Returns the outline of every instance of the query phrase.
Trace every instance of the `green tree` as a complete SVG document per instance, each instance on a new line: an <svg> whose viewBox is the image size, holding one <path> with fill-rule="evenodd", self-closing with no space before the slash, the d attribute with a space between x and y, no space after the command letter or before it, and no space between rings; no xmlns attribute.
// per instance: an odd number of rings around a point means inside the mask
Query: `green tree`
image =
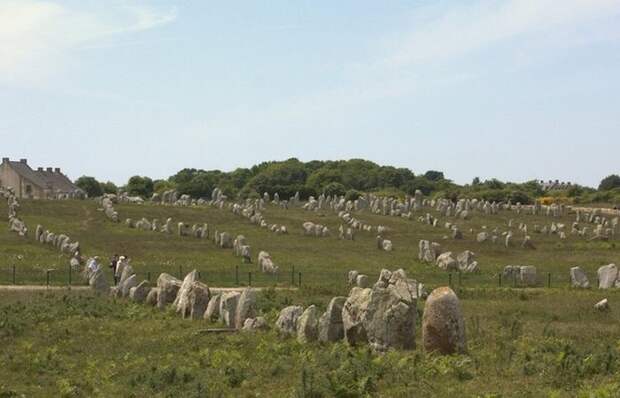
<svg viewBox="0 0 620 398"><path fill-rule="evenodd" d="M115 194L118 192L118 187L113 182L109 181L108 181L104 183L100 183L102 189L104 193Z"/></svg>
<svg viewBox="0 0 620 398"><path fill-rule="evenodd" d="M606 177L602 180L601 181L598 188L601 191L607 191L611 190L615 188L620 188L620 176L616 174L613 174Z"/></svg>
<svg viewBox="0 0 620 398"><path fill-rule="evenodd" d="M103 195L103 190L100 183L93 177L89 176L82 176L75 181L75 185L84 191L85 191L88 197L97 197Z"/></svg>
<svg viewBox="0 0 620 398"><path fill-rule="evenodd" d="M425 178L430 181L439 181L444 179L444 173L439 171L432 170L428 170L424 175Z"/></svg>
<svg viewBox="0 0 620 398"><path fill-rule="evenodd" d="M148 177L136 176L132 176L129 180L126 186L127 192L131 195L135 195L140 196L144 198L149 198L153 193L154 187L153 180Z"/></svg>

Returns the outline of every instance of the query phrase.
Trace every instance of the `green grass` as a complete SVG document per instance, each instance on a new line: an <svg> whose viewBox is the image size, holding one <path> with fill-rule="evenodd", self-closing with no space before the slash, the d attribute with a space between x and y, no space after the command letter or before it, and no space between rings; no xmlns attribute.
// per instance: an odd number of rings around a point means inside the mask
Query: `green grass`
<svg viewBox="0 0 620 398"><path fill-rule="evenodd" d="M107 221L93 201L22 201L21 214L32 234L26 239L4 230L0 231L0 284L11 284L11 266L15 264L17 283L44 283L46 269L55 267L51 283L67 284L68 257L32 240L38 222L54 232L67 234L81 242L85 254L106 257L115 252L131 256L135 270L154 279L159 272L184 273L197 267L203 280L212 286L235 286L235 266L239 266L240 284L247 284L247 272L253 272L253 284L290 286L290 271L302 272L302 287L298 290L265 290L260 294L259 311L273 323L279 310L289 304L316 305L324 309L331 297L349 292L343 277L349 269L357 269L376 278L381 268L401 268L431 287L448 284L447 273L417 260L418 239L436 240L453 253L468 249L476 252L483 273L476 275L453 276L453 284L463 306L468 336L467 355L443 357L426 354L421 348L375 356L365 348L350 348L345 343L300 345L293 339L282 339L273 331L254 334L212 335L198 333L209 324L183 320L171 313L73 290L37 293L0 291L0 397L19 396L135 396L236 396L349 397L378 396L394 397L427 396L492 397L620 397L620 290L568 289L568 267L582 265L594 284L597 267L620 260L617 242L588 242L571 236L563 243L556 237L531 233L537 250L478 244L468 231L483 226L505 230L509 218L529 224L550 224L551 218L504 214L457 222L466 237L461 241L441 239L448 231L400 218L361 214L357 217L375 225L387 225L396 251L389 253L376 250L373 233L358 232L354 242L336 239L339 221L333 212L311 213L298 209L285 210L270 207L264 212L268 222L287 225L290 235L277 236L224 209L117 205L121 218L173 218L176 222L209 223L212 230L246 235L255 257L259 250L268 250L284 272L277 279L258 274L256 265L244 265L227 250L217 249L212 242L136 230ZM497 273L507 264L536 265L543 286L548 272L552 274L552 288L524 289L498 286ZM308 219L329 226L332 238L302 237L301 224ZM594 312L593 304L606 296L612 305L609 313ZM416 341L420 347L420 321L424 302L419 302ZM570 227L570 216L559 220ZM0 212L6 212L6 204L0 204ZM75 274L73 283L81 283Z"/></svg>
<svg viewBox="0 0 620 398"><path fill-rule="evenodd" d="M597 291L557 291L497 289L459 291L466 316L468 355L442 357L426 354L422 350L394 351L382 356L373 355L365 348L352 348L343 343L299 345L294 339L278 337L274 330L255 334L213 335L197 333L207 325L203 322L183 320L171 313L83 293L0 293L0 364L0 396L51 396L55 397L108 396L236 396L351 397L374 396L497 396L507 397L578 396L616 397L620 392L620 307L616 306L608 313L596 313L590 305L604 295ZM260 309L273 322L278 309L290 302L311 303L316 292L303 289L299 291L271 291L261 294ZM620 294L608 292L611 300L616 303ZM416 342L420 344L419 324Z"/></svg>

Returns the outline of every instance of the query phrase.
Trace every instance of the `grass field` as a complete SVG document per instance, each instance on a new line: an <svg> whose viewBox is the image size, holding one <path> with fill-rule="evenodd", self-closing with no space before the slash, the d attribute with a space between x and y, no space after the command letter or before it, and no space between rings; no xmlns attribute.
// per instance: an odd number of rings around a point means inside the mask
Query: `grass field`
<svg viewBox="0 0 620 398"><path fill-rule="evenodd" d="M260 293L259 310L273 323L279 310L289 304L315 304L323 310L331 297L349 292L343 276L352 268L376 278L381 269L401 267L431 288L448 282L447 273L417 260L418 239L436 240L453 253L468 249L477 253L482 274L462 276L460 287L455 274L452 283L461 301L467 328L468 354L443 357L424 353L421 348L411 351L393 351L377 357L365 348L352 348L343 343L301 345L293 339L281 339L274 331L246 334L215 335L200 333L208 324L183 320L172 313L81 292L0 292L0 396L135 396L172 396L355 397L374 396L397 397L423 396L498 397L618 397L620 388L620 291L568 289L568 267L581 265L594 283L597 267L620 260L617 242L589 242L570 236L562 242L555 236L532 234L537 250L478 244L468 230L482 227L507 229L507 221L550 224L551 219L506 213L457 223L465 234L464 241L442 240L448 230L398 218L364 214L357 216L371 224L388 226L395 250L389 253L375 249L375 234L358 232L355 241L341 241L336 238L339 221L333 212L310 213L297 209L286 210L270 207L264 213L268 222L287 225L290 235L276 236L227 211L210 208L186 208L143 205L116 205L121 218L166 218L193 223L208 222L213 230L246 235L255 255L261 250L268 250L284 272L276 279L259 275L256 265L244 265L227 250L217 249L212 242L136 230L109 222L91 201L22 201L21 215L33 233L38 222L56 233L65 233L81 242L85 254L106 257L116 252L129 254L138 273L178 272L197 268L210 286L236 285L234 267L240 266L240 284L247 284L247 272L253 272L253 285L290 285L291 266L303 274L301 288L294 290L266 289ZM11 283L11 266L15 264L18 283L44 283L44 269L55 268L51 283L64 284L68 282L68 258L57 251L3 230L0 234L0 284ZM528 289L497 286L497 272L509 264L538 266L541 288ZM332 238L301 237L301 222L308 220L325 224L332 230ZM612 305L608 313L595 312L593 304L606 296ZM545 288L547 272L552 274L551 288ZM415 337L420 348L420 322ZM424 302L418 302L419 320ZM570 227L571 217L560 220Z"/></svg>

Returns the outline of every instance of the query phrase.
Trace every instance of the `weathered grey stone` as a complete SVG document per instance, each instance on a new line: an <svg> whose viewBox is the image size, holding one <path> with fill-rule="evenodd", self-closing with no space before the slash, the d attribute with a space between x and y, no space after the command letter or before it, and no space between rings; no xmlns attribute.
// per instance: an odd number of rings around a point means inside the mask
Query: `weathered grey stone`
<svg viewBox="0 0 620 398"><path fill-rule="evenodd" d="M221 298L221 294L217 294L212 297L209 301L204 314L203 318L208 321L216 321L219 317L219 310Z"/></svg>
<svg viewBox="0 0 620 398"><path fill-rule="evenodd" d="M482 243L488 240L488 233L484 231L478 233L476 239L478 243Z"/></svg>
<svg viewBox="0 0 620 398"><path fill-rule="evenodd" d="M455 271L459 269L458 264L456 260L452 257L452 252L447 252L443 253L437 257L436 264L440 269L448 271Z"/></svg>
<svg viewBox="0 0 620 398"><path fill-rule="evenodd" d="M145 300L151 289L149 281L145 280L136 286L131 288L129 294L129 299L137 303L143 303Z"/></svg>
<svg viewBox="0 0 620 398"><path fill-rule="evenodd" d="M187 309L188 295L191 287L194 282L198 281L198 273L195 269L188 273L185 277L173 302L173 307L175 307L176 312L179 313L183 310L182 309Z"/></svg>
<svg viewBox="0 0 620 398"><path fill-rule="evenodd" d="M603 311L608 311L610 308L607 297L604 299L596 303L594 306L595 309L602 312Z"/></svg>
<svg viewBox="0 0 620 398"><path fill-rule="evenodd" d="M279 333L286 335L292 335L297 333L297 321L303 312L303 308L300 306L289 306L282 309L276 322L276 327Z"/></svg>
<svg viewBox="0 0 620 398"><path fill-rule="evenodd" d="M109 285L102 270L99 269L91 275L89 279L89 286L99 294L106 294L109 290Z"/></svg>
<svg viewBox="0 0 620 398"><path fill-rule="evenodd" d="M178 292L182 284L182 282L176 278L166 273L162 273L158 278L157 283L157 287L159 288L157 298L157 308L163 309L166 305L174 302L176 298Z"/></svg>
<svg viewBox="0 0 620 398"><path fill-rule="evenodd" d="M444 354L463 353L466 349L465 326L459 301L455 293L448 287L441 287L432 291L426 301L422 322L422 339L425 350L429 352L435 351Z"/></svg>
<svg viewBox="0 0 620 398"><path fill-rule="evenodd" d="M319 313L315 305L311 305L300 315L297 321L297 340L302 343L306 343L308 342L317 340L318 336L318 331Z"/></svg>
<svg viewBox="0 0 620 398"><path fill-rule="evenodd" d="M537 286L537 272L536 267L532 266L521 266L520 269L519 278L522 285L527 286Z"/></svg>
<svg viewBox="0 0 620 398"><path fill-rule="evenodd" d="M237 292L227 292L222 294L220 301L220 319L224 325L230 328L235 328L235 319L237 307L241 293Z"/></svg>
<svg viewBox="0 0 620 398"><path fill-rule="evenodd" d="M604 289L611 288L615 286L618 279L618 270L615 264L608 264L610 265L603 266L598 269L597 273L599 281L599 288Z"/></svg>
<svg viewBox="0 0 620 398"><path fill-rule="evenodd" d="M256 308L257 294L255 289L247 288L241 293L237 306L235 318L235 327L240 330L244 325L245 319L256 317Z"/></svg>
<svg viewBox="0 0 620 398"><path fill-rule="evenodd" d="M580 267L576 266L570 269L571 283L572 287L585 288L589 288L589 281L585 272Z"/></svg>
<svg viewBox="0 0 620 398"><path fill-rule="evenodd" d="M318 340L324 342L334 342L343 339L344 335L344 331L342 317L342 310L346 301L347 297L334 297L330 302L325 313L323 313L319 320L318 330Z"/></svg>
<svg viewBox="0 0 620 398"><path fill-rule="evenodd" d="M250 332L258 330L264 330L268 329L268 325L266 320L265 319L265 318L258 316L260 317L252 318L247 318L244 322L242 329L244 331L248 331Z"/></svg>
<svg viewBox="0 0 620 398"><path fill-rule="evenodd" d="M158 301L159 288L155 287L150 289L146 297L145 302L146 305L155 306L157 305Z"/></svg>
<svg viewBox="0 0 620 398"><path fill-rule="evenodd" d="M123 281L119 286L120 295L124 298L126 298L129 296L129 292L131 288L137 286L138 284L138 279L136 275L132 274Z"/></svg>
<svg viewBox="0 0 620 398"><path fill-rule="evenodd" d="M182 303L180 311L184 319L188 317L193 320L197 320L203 318L210 296L210 292L207 285L199 281L194 281L190 286L187 295L187 300Z"/></svg>
<svg viewBox="0 0 620 398"><path fill-rule="evenodd" d="M356 270L350 270L348 273L348 283L349 285L353 285L356 284L357 278L357 277L359 274L360 273Z"/></svg>
<svg viewBox="0 0 620 398"><path fill-rule="evenodd" d="M363 288L365 288L369 286L369 280L368 276L363 274L359 274L356 279L356 286Z"/></svg>

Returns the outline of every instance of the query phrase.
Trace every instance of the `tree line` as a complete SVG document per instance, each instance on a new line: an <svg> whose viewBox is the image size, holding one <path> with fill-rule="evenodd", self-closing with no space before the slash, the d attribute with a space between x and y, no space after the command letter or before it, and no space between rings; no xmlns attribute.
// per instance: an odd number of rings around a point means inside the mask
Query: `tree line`
<svg viewBox="0 0 620 398"><path fill-rule="evenodd" d="M295 158L286 160L264 162L249 168L238 168L230 172L185 168L166 179L152 179L146 176L132 176L123 187L110 182L99 182L94 177L82 176L76 180L76 185L86 191L89 197L96 197L106 193L117 193L120 189L131 195L149 198L155 192L160 193L166 190L175 189L181 194L187 194L194 198L209 199L214 188L218 187L230 198L256 198L266 192L272 195L278 193L283 200L299 192L301 199L321 195L344 195L349 199L354 199L365 192L373 192L381 195L396 196L413 195L417 189L427 195L440 196L454 199L464 197L475 197L497 202L510 200L514 203L530 204L536 199L544 196L572 198L574 202L585 201L620 202L620 176L614 174L603 179L597 189L576 185L555 190L544 190L537 180L523 183L503 182L497 179L482 181L477 177L469 184L459 185L446 178L442 171L430 170L418 175L409 169L383 166L367 160L359 159L332 161L316 161L302 162Z"/></svg>

